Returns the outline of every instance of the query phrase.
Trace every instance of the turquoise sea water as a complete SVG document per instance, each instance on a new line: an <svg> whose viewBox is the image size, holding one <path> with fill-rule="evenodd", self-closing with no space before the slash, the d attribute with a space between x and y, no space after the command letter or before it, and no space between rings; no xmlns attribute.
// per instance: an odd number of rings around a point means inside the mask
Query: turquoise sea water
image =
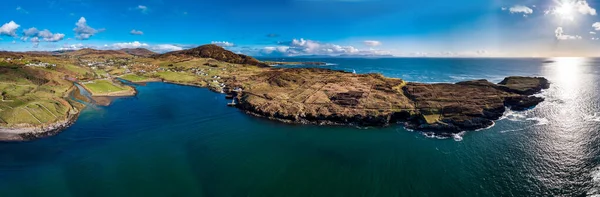
<svg viewBox="0 0 600 197"><path fill-rule="evenodd" d="M224 95L213 93L206 89L162 83L149 83L145 86L138 86L139 94L135 97L118 99L109 107L87 107L73 126L55 136L28 142L0 143L0 196L204 196L474 196L585 196L600 195L600 59L561 58L546 64L544 59L311 59L308 61L324 61L333 64L322 67L360 73L378 72L388 76L423 82L453 82L470 79L486 78L496 82L509 75L542 76L549 78L553 84L550 89L541 94L547 100L534 109L526 112L509 112L490 129L467 132L463 135L448 139L438 139L404 129L400 126L362 129L357 128L283 124L247 115L234 108L227 107Z"/></svg>

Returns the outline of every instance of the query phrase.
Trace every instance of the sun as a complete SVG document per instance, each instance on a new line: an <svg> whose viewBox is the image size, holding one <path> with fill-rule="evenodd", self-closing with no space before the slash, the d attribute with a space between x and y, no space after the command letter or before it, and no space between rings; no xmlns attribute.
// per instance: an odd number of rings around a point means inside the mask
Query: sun
<svg viewBox="0 0 600 197"><path fill-rule="evenodd" d="M572 16L574 7L571 2L562 2L560 6L556 8L556 12L561 15L564 16Z"/></svg>
<svg viewBox="0 0 600 197"><path fill-rule="evenodd" d="M566 19L573 20L574 16L573 15L575 11L575 6L573 2L571 1L566 1L562 0L564 1L558 2L558 6L555 9L555 13L559 15L561 18Z"/></svg>

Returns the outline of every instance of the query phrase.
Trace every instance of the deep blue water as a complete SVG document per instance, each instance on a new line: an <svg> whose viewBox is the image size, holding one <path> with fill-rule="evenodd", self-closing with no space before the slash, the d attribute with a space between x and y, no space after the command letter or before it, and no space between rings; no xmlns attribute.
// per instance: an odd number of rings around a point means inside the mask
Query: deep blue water
<svg viewBox="0 0 600 197"><path fill-rule="evenodd" d="M470 79L486 78L497 83L507 75L542 76L549 78L553 84L550 89L541 94L547 100L532 110L524 112L510 112L491 129L468 132L453 139L437 139L406 130L400 126L364 129L305 125L289 125L253 117L227 106L223 95L213 93L206 89L162 83L149 83L145 86L138 86L139 94L135 97L118 99L109 107L87 107L73 126L55 136L28 142L0 143L0 196L233 196L515 196L589 196L600 193L600 91L600 61L595 59L568 58L556 59L554 63L543 63L544 59L414 59L311 59L307 61L323 61L335 64L323 67L360 73L378 72L388 76L423 82L453 82Z"/></svg>

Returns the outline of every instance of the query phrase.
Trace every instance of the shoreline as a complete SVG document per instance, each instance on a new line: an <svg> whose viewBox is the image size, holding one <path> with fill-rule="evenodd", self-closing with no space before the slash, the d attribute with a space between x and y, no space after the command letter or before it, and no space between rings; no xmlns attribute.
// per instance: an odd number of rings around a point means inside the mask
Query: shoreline
<svg viewBox="0 0 600 197"><path fill-rule="evenodd" d="M270 115L263 111L256 111L258 108L241 99L244 93L236 96L238 103L234 106L240 111L253 116L279 122L286 124L291 124L333 126L348 126L387 127L394 124L402 123L404 129L411 130L415 130L423 132L433 132L440 136L450 136L460 132L464 132L464 130L457 127L447 127L434 123L428 124L422 124L417 116L407 115L405 111L396 112L389 114L373 116L369 115L365 116L337 116L301 117L298 115L294 117L278 117L277 114ZM76 112L70 114L67 119L37 127L7 128L0 128L0 141L26 141L33 140L54 135L69 127L74 124L81 112L78 108ZM111 94L111 96L89 96L98 104L106 106L110 105L113 99L117 99L121 97L128 97L137 95L138 91L134 86L124 84L132 89L133 94L128 94L124 96ZM225 94L214 89L209 86L204 86L197 84L168 81L164 80L153 80L148 82L159 82L199 88L208 88L209 90L218 94ZM481 128L476 126L470 129L477 130L489 129L495 125L495 121L499 120L501 116L493 116L488 119ZM72 90L68 91L67 95L74 91L80 91L74 84ZM106 98L108 102L98 102L98 98ZM86 91L91 92L84 85L78 84ZM120 79L134 84L138 83L119 78ZM510 109L501 110L501 114L503 114ZM423 125L431 126L429 127L423 127Z"/></svg>
<svg viewBox="0 0 600 197"><path fill-rule="evenodd" d="M79 109L71 104L67 101L70 106L66 119L61 120L54 122L36 126L25 125L21 127L0 128L0 142L8 142L29 141L55 135L74 124L78 118L82 110L85 106ZM75 91L79 91L78 87L74 85L70 90L65 93L66 99L72 100L68 97Z"/></svg>

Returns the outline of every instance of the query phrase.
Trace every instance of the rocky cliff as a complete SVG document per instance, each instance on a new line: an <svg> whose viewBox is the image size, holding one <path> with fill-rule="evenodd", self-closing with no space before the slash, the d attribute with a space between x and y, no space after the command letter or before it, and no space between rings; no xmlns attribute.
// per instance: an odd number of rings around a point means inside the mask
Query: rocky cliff
<svg viewBox="0 0 600 197"><path fill-rule="evenodd" d="M272 69L247 79L253 83L241 82L245 85L243 93L239 95L239 103L238 107L252 114L286 122L318 124L337 124L365 126L384 126L398 122L405 122L407 127L415 129L451 133L488 127L504 113L506 108L521 110L531 108L543 101L543 98L530 96L550 86L545 78L521 77L507 77L500 85L483 80L461 82L454 84L436 84L408 83L400 79L386 78L378 74L354 74L346 72L311 68L300 69Z"/></svg>

